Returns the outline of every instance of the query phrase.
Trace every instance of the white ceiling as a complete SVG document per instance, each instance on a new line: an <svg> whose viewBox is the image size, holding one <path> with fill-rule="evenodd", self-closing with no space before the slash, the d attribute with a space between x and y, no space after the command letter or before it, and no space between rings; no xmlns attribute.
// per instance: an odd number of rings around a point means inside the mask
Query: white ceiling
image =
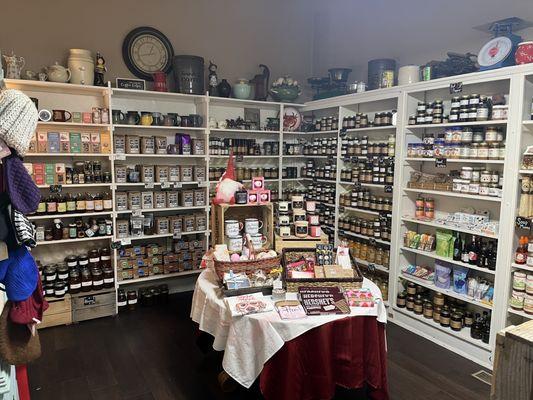
<svg viewBox="0 0 533 400"><path fill-rule="evenodd" d="M470 51L476 54L490 36L486 33L472 28L496 20L514 16L533 21L533 0L359 0L314 0L315 19L314 24L314 75L324 75L328 67L354 67L354 75L359 75L362 80L366 74L366 64L369 59L385 57L394 58L402 65L412 63L422 64L433 59L445 59L447 51L463 52ZM533 29L529 28L518 32L523 38L533 40Z"/></svg>

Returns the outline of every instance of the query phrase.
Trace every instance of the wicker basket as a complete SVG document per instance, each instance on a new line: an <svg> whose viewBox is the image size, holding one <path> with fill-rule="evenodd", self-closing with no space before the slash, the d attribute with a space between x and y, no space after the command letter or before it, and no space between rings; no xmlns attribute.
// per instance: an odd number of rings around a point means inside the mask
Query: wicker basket
<svg viewBox="0 0 533 400"><path fill-rule="evenodd" d="M281 256L279 254L278 256L265 259L256 259L252 260L231 262L232 261L218 261L213 256L214 265L214 269L220 281L223 282L224 273L229 273L231 269L235 273L242 273L251 274L258 270L262 270L265 274L269 274L272 269L279 268L281 260ZM255 253L250 245L250 250L251 254Z"/></svg>
<svg viewBox="0 0 533 400"><path fill-rule="evenodd" d="M297 292L299 287L303 286L308 287L332 287L339 286L346 290L347 289L358 289L362 287L363 277L357 265L352 258L352 262L354 266L354 278L326 278L304 279L297 279L289 278L287 274L287 270L286 266L292 262L299 260L303 257L315 254L315 250L307 248L285 248L282 252L282 257L283 274L286 290L289 292Z"/></svg>

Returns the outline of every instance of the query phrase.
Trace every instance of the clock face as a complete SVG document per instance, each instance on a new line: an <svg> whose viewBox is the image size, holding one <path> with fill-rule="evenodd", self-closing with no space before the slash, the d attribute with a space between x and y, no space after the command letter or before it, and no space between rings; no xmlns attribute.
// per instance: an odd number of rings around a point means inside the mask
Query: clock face
<svg viewBox="0 0 533 400"><path fill-rule="evenodd" d="M171 68L172 58L174 54L172 46L167 38L160 32L154 28L146 27L142 27L132 30L126 37L123 44L123 58L130 71L135 75L140 78L148 80L152 80L152 74L159 71L168 72Z"/></svg>

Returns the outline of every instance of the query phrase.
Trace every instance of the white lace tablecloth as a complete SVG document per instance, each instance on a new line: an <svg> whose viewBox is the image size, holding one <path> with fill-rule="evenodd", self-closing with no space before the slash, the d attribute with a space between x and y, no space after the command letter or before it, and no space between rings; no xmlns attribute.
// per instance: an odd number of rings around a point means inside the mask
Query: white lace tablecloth
<svg viewBox="0 0 533 400"><path fill-rule="evenodd" d="M282 320L276 311L236 317L232 317L219 290L215 273L210 269L206 269L199 275L194 292L191 311L191 319L199 324L199 329L210 334L214 337L213 348L218 351L224 351L223 364L224 370L241 385L247 388L251 386L262 370L264 365L285 343L314 328L332 321L348 317L365 316L375 316L379 322L386 323L386 310L379 288L372 282L365 278L362 286L371 290L377 304L372 308L351 308L351 314L337 315L314 316L296 320Z"/></svg>

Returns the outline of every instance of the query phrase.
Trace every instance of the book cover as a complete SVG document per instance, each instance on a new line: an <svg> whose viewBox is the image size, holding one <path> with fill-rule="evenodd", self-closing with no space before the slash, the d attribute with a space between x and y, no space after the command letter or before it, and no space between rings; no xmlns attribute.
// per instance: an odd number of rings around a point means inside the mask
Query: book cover
<svg viewBox="0 0 533 400"><path fill-rule="evenodd" d="M295 300L287 300L283 301L279 301L275 303L275 307L281 319L285 320L289 320L305 318L307 316L305 311L299 301Z"/></svg>
<svg viewBox="0 0 533 400"><path fill-rule="evenodd" d="M272 301L261 293L254 293L250 294L226 298L225 299L226 303L230 309L232 316L238 316L250 314L270 311L274 310L274 307Z"/></svg>
<svg viewBox="0 0 533 400"><path fill-rule="evenodd" d="M351 312L342 290L340 287L299 287L298 294L302 305L308 315L337 314L346 314Z"/></svg>

